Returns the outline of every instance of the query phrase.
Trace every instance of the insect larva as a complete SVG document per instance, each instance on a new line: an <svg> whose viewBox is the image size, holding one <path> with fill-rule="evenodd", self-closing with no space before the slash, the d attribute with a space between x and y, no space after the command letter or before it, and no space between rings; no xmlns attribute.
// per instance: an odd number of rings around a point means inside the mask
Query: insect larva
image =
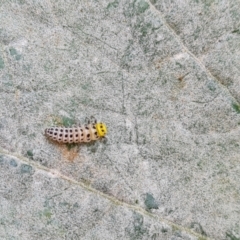
<svg viewBox="0 0 240 240"><path fill-rule="evenodd" d="M91 117L93 119L92 123L88 118L87 124L76 127L72 127L68 128L64 127L55 127L47 128L45 131L45 135L51 139L60 143L77 143L94 141L103 137L107 134L107 128L105 124L101 122L99 124L95 118Z"/></svg>

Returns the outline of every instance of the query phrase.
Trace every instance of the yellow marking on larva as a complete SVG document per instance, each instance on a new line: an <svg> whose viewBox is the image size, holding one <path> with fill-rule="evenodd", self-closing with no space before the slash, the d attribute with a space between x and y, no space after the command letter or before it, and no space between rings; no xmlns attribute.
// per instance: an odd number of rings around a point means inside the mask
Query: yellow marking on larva
<svg viewBox="0 0 240 240"><path fill-rule="evenodd" d="M102 137L106 135L107 133L107 128L105 124L103 123L96 123L96 128L98 136Z"/></svg>
<svg viewBox="0 0 240 240"><path fill-rule="evenodd" d="M60 143L77 143L94 141L104 137L107 133L107 129L106 124L102 123L97 123L97 122L94 118L94 122L90 123L90 120L88 120L88 124L76 127L64 128L66 127L55 127L47 128L45 131L45 135L52 140L56 141Z"/></svg>

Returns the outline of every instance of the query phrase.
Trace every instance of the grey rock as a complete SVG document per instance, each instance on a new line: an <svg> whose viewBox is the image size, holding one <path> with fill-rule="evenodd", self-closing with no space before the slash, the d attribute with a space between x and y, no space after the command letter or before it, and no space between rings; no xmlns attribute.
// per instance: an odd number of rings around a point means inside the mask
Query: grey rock
<svg viewBox="0 0 240 240"><path fill-rule="evenodd" d="M1 1L0 6L0 169L1 173L0 188L0 239L199 239L238 239L240 234L240 186L239 177L240 141L239 26L240 7L238 1L160 1L156 0L106 1L38 1L21 0L17 1ZM44 129L53 125L69 126L81 122L92 115L108 125L107 140L88 144L65 146L48 141L44 135Z"/></svg>

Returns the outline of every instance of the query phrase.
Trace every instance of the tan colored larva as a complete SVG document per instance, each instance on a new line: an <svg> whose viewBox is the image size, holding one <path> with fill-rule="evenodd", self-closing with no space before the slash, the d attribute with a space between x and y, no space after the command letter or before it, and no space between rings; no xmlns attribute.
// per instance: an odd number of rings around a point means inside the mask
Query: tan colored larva
<svg viewBox="0 0 240 240"><path fill-rule="evenodd" d="M49 138L60 143L75 143L88 142L92 141L97 140L105 136L107 132L107 128L105 124L103 123L98 123L96 119L93 117L90 118L94 120L91 122L88 118L87 120L87 124L76 127L64 128L66 127L55 127L47 128L45 131L45 135Z"/></svg>

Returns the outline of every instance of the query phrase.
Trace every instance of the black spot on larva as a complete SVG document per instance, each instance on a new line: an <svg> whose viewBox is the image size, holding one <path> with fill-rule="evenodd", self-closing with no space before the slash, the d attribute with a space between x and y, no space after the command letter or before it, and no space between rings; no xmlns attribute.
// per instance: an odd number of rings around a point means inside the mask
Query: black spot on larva
<svg viewBox="0 0 240 240"><path fill-rule="evenodd" d="M100 127L101 128L103 128L102 124Z"/></svg>
<svg viewBox="0 0 240 240"><path fill-rule="evenodd" d="M63 129L60 129L60 132L63 132Z"/></svg>
<svg viewBox="0 0 240 240"><path fill-rule="evenodd" d="M93 133L97 136L97 132Z"/></svg>
<svg viewBox="0 0 240 240"><path fill-rule="evenodd" d="M64 141L65 142L67 142L66 138Z"/></svg>
<svg viewBox="0 0 240 240"><path fill-rule="evenodd" d="M90 138L86 139L89 141L90 141Z"/></svg>
<svg viewBox="0 0 240 240"><path fill-rule="evenodd" d="M74 135L77 137L78 137L78 134Z"/></svg>
<svg viewBox="0 0 240 240"><path fill-rule="evenodd" d="M60 137L62 137L62 134L59 134Z"/></svg>
<svg viewBox="0 0 240 240"><path fill-rule="evenodd" d="M58 131L58 128L55 128L55 131Z"/></svg>
<svg viewBox="0 0 240 240"><path fill-rule="evenodd" d="M72 129L68 130L72 133Z"/></svg>
<svg viewBox="0 0 240 240"><path fill-rule="evenodd" d="M51 131L48 133L53 134L53 132Z"/></svg>
<svg viewBox="0 0 240 240"><path fill-rule="evenodd" d="M87 134L87 138L91 137L90 136L90 134Z"/></svg>
<svg viewBox="0 0 240 240"><path fill-rule="evenodd" d="M81 135L83 138L83 133Z"/></svg>
<svg viewBox="0 0 240 240"><path fill-rule="evenodd" d="M103 128L102 131L103 132L104 132Z"/></svg>
<svg viewBox="0 0 240 240"><path fill-rule="evenodd" d="M61 139L62 138L57 139L60 141Z"/></svg>
<svg viewBox="0 0 240 240"><path fill-rule="evenodd" d="M75 132L78 132L78 129L75 129Z"/></svg>
<svg viewBox="0 0 240 240"><path fill-rule="evenodd" d="M57 132L55 132L54 135L57 135Z"/></svg>
<svg viewBox="0 0 240 240"><path fill-rule="evenodd" d="M90 129L86 126L85 125L85 129L89 130Z"/></svg>
<svg viewBox="0 0 240 240"><path fill-rule="evenodd" d="M68 132L68 129L65 129L65 132Z"/></svg>
<svg viewBox="0 0 240 240"><path fill-rule="evenodd" d="M68 137L67 133L65 136L66 137Z"/></svg>
<svg viewBox="0 0 240 240"><path fill-rule="evenodd" d="M72 138L73 136L71 133L70 137Z"/></svg>
<svg viewBox="0 0 240 240"><path fill-rule="evenodd" d="M80 140L83 141L83 138Z"/></svg>
<svg viewBox="0 0 240 240"><path fill-rule="evenodd" d="M53 131L53 128L49 129Z"/></svg>
<svg viewBox="0 0 240 240"><path fill-rule="evenodd" d="M81 127L80 131L83 132L83 129Z"/></svg>

